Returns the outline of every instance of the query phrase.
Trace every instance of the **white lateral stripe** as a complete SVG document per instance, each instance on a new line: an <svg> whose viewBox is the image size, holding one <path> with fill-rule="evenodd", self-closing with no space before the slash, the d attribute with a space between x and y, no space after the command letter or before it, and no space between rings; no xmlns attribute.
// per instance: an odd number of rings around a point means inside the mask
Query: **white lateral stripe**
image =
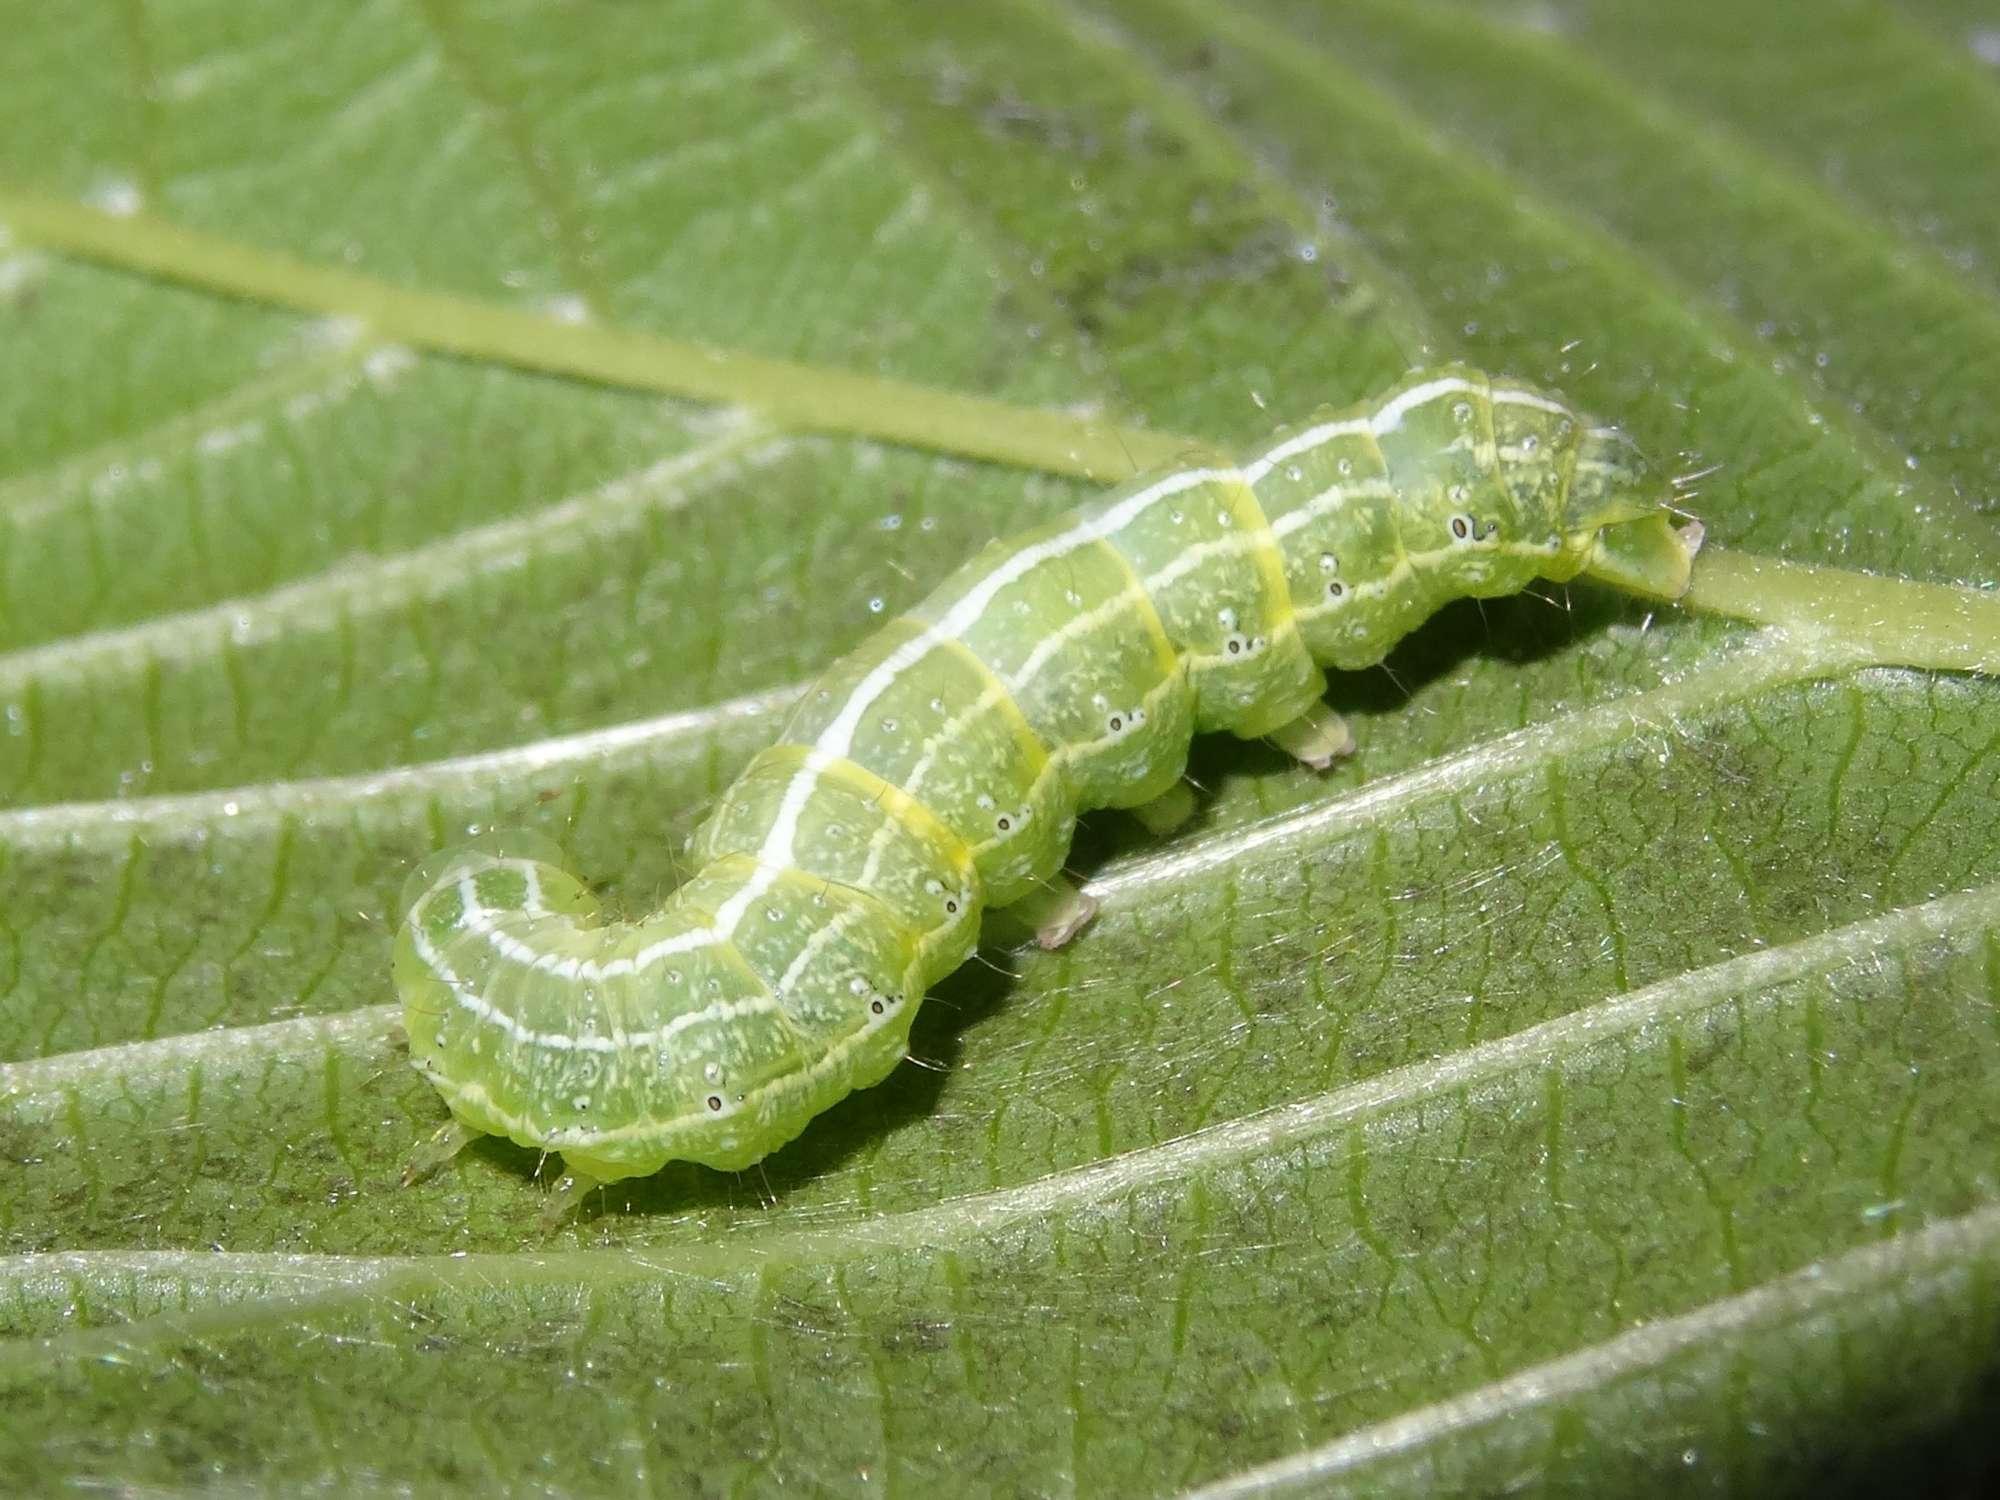
<svg viewBox="0 0 2000 1500"><path fill-rule="evenodd" d="M1368 479L1353 483L1334 485L1316 495L1308 503L1271 520L1271 532L1276 537L1283 537L1341 507L1350 499L1363 498L1391 499L1395 497L1395 487L1386 479Z"/></svg>
<svg viewBox="0 0 2000 1500"><path fill-rule="evenodd" d="M1014 692L1033 679L1050 658L1077 638L1088 634L1123 611L1136 597L1129 585L1087 611L1073 616L1043 638L1018 667L1004 676L1003 681L1010 692Z"/></svg>
<svg viewBox="0 0 2000 1500"><path fill-rule="evenodd" d="M1214 556L1236 553L1254 545L1270 533L1262 531L1238 531L1185 548L1170 564L1138 581L1139 593L1136 597L1129 585L1090 609L1072 617L1042 639L1022 663L1003 678L1010 691L1016 691L1034 678L1050 658L1080 636L1087 635L1123 611L1136 599L1149 599L1157 591Z"/></svg>
<svg viewBox="0 0 2000 1500"><path fill-rule="evenodd" d="M843 935L859 913L855 907L836 913L833 919L820 925L808 938L773 988L779 994L788 993L809 963L815 961L823 948Z"/></svg>
<svg viewBox="0 0 2000 1500"><path fill-rule="evenodd" d="M1122 612L1135 597L1130 585L1049 633L1019 666L1003 679L1011 692L1032 680L1055 653ZM1144 600L1212 557L1236 553L1254 546L1272 534L1268 530L1231 532L1184 549L1167 565L1138 581L1139 599Z"/></svg>
<svg viewBox="0 0 2000 1500"><path fill-rule="evenodd" d="M612 977L621 973L637 973L665 958L681 953L717 945L721 936L710 927L698 927L651 944L626 960L615 960L601 969L596 977Z"/></svg>
<svg viewBox="0 0 2000 1500"><path fill-rule="evenodd" d="M1253 531L1236 531L1184 549L1168 564L1143 580L1142 587L1149 597L1156 591L1165 587L1215 557L1231 555L1272 540L1272 535L1267 527Z"/></svg>

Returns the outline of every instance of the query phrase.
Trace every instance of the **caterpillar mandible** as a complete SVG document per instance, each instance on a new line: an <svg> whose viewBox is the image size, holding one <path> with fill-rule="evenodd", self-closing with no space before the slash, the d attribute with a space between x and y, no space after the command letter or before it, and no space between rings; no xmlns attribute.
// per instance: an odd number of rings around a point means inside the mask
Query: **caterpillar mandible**
<svg viewBox="0 0 2000 1500"><path fill-rule="evenodd" d="M991 544L926 599L827 670L690 841L697 872L651 917L609 924L553 851L493 838L432 856L414 875L393 961L413 1062L443 1095L452 1117L430 1152L434 1164L482 1132L564 1155L570 1198L591 1184L653 1173L675 1158L740 1170L796 1137L817 1113L894 1070L926 989L972 956L982 912L1041 894L1044 941L1064 941L1091 913L1074 891L1050 898L1080 810L1153 805L1176 792L1195 733L1267 737L1315 767L1352 747L1344 725L1322 702L1326 668L1371 666L1444 602L1589 574L1668 600L1684 593L1700 527L1671 527L1672 484L1655 476L1630 440L1529 385L1449 366L1415 373L1364 407L1322 413L1239 462L1205 451L1038 529Z"/></svg>

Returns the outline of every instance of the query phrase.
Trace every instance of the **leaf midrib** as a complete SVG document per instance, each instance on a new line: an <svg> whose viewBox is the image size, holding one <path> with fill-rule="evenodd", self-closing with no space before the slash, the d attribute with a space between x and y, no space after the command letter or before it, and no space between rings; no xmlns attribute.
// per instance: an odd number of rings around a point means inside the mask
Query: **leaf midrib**
<svg viewBox="0 0 2000 1500"><path fill-rule="evenodd" d="M1101 430L1045 412L909 384L616 329L571 326L457 298L414 292L195 233L139 214L121 219L0 186L0 223L11 218L48 244L111 264L295 309L360 314L388 336L412 336L412 328L391 326L415 315L432 337L411 337L420 347L764 409L788 426L844 432L1096 479L1120 475L1184 450L1188 440L1141 429ZM1759 347L1705 296L1697 296L1628 241L1551 203L1536 185L1484 153L1470 158L1488 179L1495 201L1531 199L1530 211L1565 235L1593 240L1598 258L1700 336L1709 334L1745 356ZM1467 141L1448 154L1389 91L1316 48L1245 12L1219 13L1209 0L1172 0L1177 8L1321 90L1336 81L1402 137L1436 153L1442 168L1473 179ZM1829 418L1845 428L1870 473L1918 488L1932 507L1961 512L1969 503L1927 475L1902 474L1887 436L1839 402ZM1289 189L1224 129L1202 134L1201 145L1247 164L1268 207L1294 220L1281 201ZM1744 142L1733 148L1817 213L1852 231L1841 202L1800 184ZM1803 415L1819 414L1801 372L1750 359L1743 366L1787 394ZM1135 53L1123 72L1149 88L1157 104L1185 126L1174 85ZM1937 284L1967 302L1968 315L2000 327L2000 313L1942 264ZM1069 12L1070 30L1098 52L1116 51L1083 13ZM1490 28L1496 47L1526 46L1514 30ZM1660 101L1621 100L1629 111L1672 111ZM1558 50L1550 55L1579 69L1581 61Z"/></svg>
<svg viewBox="0 0 2000 1500"><path fill-rule="evenodd" d="M491 302L413 289L193 230L143 213L116 215L0 184L0 224L42 247L118 269L302 313L359 318L378 337L435 353L726 405L748 406L792 430L854 435L930 451L1106 481L1164 462L1195 445L1193 439L1142 428L1121 428L1059 412L897 380L614 327L567 323Z"/></svg>

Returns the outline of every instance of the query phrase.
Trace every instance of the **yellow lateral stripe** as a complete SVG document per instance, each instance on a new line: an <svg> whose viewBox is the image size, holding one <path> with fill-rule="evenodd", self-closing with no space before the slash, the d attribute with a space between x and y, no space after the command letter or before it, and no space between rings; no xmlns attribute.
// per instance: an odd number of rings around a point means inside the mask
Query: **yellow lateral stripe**
<svg viewBox="0 0 2000 1500"><path fill-rule="evenodd" d="M877 805L915 837L937 843L963 878L973 883L978 879L969 846L921 802L865 766L844 756L830 756L817 774L819 781L845 787ZM794 775L803 770L813 747L781 743L763 753L775 764L790 764Z"/></svg>
<svg viewBox="0 0 2000 1500"><path fill-rule="evenodd" d="M1181 669L1181 657L1174 648L1143 581L1133 568L1129 559L1106 538L1100 538L1097 545L1110 555L1126 578L1126 584L1115 598L1122 598L1128 594L1135 595L1139 602L1138 616L1155 645L1156 660L1169 676Z"/></svg>

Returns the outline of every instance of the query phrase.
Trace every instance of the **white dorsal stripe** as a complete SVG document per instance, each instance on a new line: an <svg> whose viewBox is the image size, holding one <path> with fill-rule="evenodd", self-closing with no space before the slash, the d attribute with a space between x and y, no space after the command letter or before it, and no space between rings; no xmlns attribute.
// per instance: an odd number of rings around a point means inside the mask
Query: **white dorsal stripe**
<svg viewBox="0 0 2000 1500"><path fill-rule="evenodd" d="M1247 482L1254 488L1280 463L1314 450L1339 437L1373 433L1371 425L1367 419L1345 419L1316 425L1285 440L1257 458L1244 465L1242 471Z"/></svg>
<svg viewBox="0 0 2000 1500"><path fill-rule="evenodd" d="M458 928L482 937L504 958L523 967L563 979L598 982L637 973L667 957L715 945L721 939L714 929L702 925L657 941L629 957L602 963L582 956L539 949L497 927L496 918L506 914L486 907L479 899L474 881L479 870L464 872L457 882L463 911ZM553 915L539 904L539 879L530 860L494 860L479 868L517 868L535 882L536 904L522 907L524 914L537 918ZM413 931L421 938L421 928L413 922Z"/></svg>
<svg viewBox="0 0 2000 1500"><path fill-rule="evenodd" d="M776 869L791 861L799 818L815 792L825 768L851 751L856 730L866 714L900 675L941 644L957 638L979 618L1001 592L1043 563L1115 534L1162 500L1213 481L1241 480L1237 469L1201 468L1166 476L1063 532L1018 551L973 586L938 619L901 644L860 681L837 717L822 731L789 785L759 854L760 872L717 913L713 930L718 938L732 937L744 911L776 879Z"/></svg>
<svg viewBox="0 0 2000 1500"><path fill-rule="evenodd" d="M417 955L448 989L457 1005L487 1024L493 1025L521 1045L554 1051L610 1052L621 1048L662 1046L693 1026L776 1010L775 1000L763 995L713 1002L702 1010L683 1013L648 1031L631 1032L615 1029L606 1034L537 1031L487 1001L470 982L460 976L430 940L420 921L413 920L409 928ZM494 913L479 902L469 875L460 879L458 888L465 911L459 928L481 936L506 957L511 945L530 957L547 957L494 927ZM585 961L589 979L605 977L620 964L599 966Z"/></svg>
<svg viewBox="0 0 2000 1500"><path fill-rule="evenodd" d="M1096 516L1010 556L1005 563L974 585L939 618L883 659L857 686L839 715L822 731L815 744L831 756L847 755L861 719L900 674L946 640L955 638L977 621L998 594L1044 562L1115 534L1161 500L1210 482L1240 479L1235 468L1201 468L1168 475Z"/></svg>
<svg viewBox="0 0 2000 1500"><path fill-rule="evenodd" d="M1570 416L1569 409L1558 402L1532 392L1516 387L1496 387L1490 392L1493 404L1522 406L1552 414Z"/></svg>
<svg viewBox="0 0 2000 1500"><path fill-rule="evenodd" d="M1312 451L1340 437L1385 432L1396 427L1407 410L1441 394L1478 391L1477 385L1452 377L1418 387L1391 402L1371 418L1348 418L1317 424L1288 438L1242 466L1243 477L1254 489L1279 464ZM1558 402L1523 389L1503 386L1490 388L1489 398L1493 404L1522 406L1558 415L1568 415L1568 409ZM1616 434L1616 428L1592 429L1592 436Z"/></svg>
<svg viewBox="0 0 2000 1500"><path fill-rule="evenodd" d="M793 775L757 857L758 869L716 913L712 931L719 940L732 938L746 910L775 884L783 870L793 864L798 823L824 771L838 758L815 746L807 750L801 769Z"/></svg>
<svg viewBox="0 0 2000 1500"><path fill-rule="evenodd" d="M1368 425L1378 435L1398 430L1407 412L1446 395L1476 393L1481 388L1459 377L1449 376L1413 387L1396 395L1371 414Z"/></svg>

